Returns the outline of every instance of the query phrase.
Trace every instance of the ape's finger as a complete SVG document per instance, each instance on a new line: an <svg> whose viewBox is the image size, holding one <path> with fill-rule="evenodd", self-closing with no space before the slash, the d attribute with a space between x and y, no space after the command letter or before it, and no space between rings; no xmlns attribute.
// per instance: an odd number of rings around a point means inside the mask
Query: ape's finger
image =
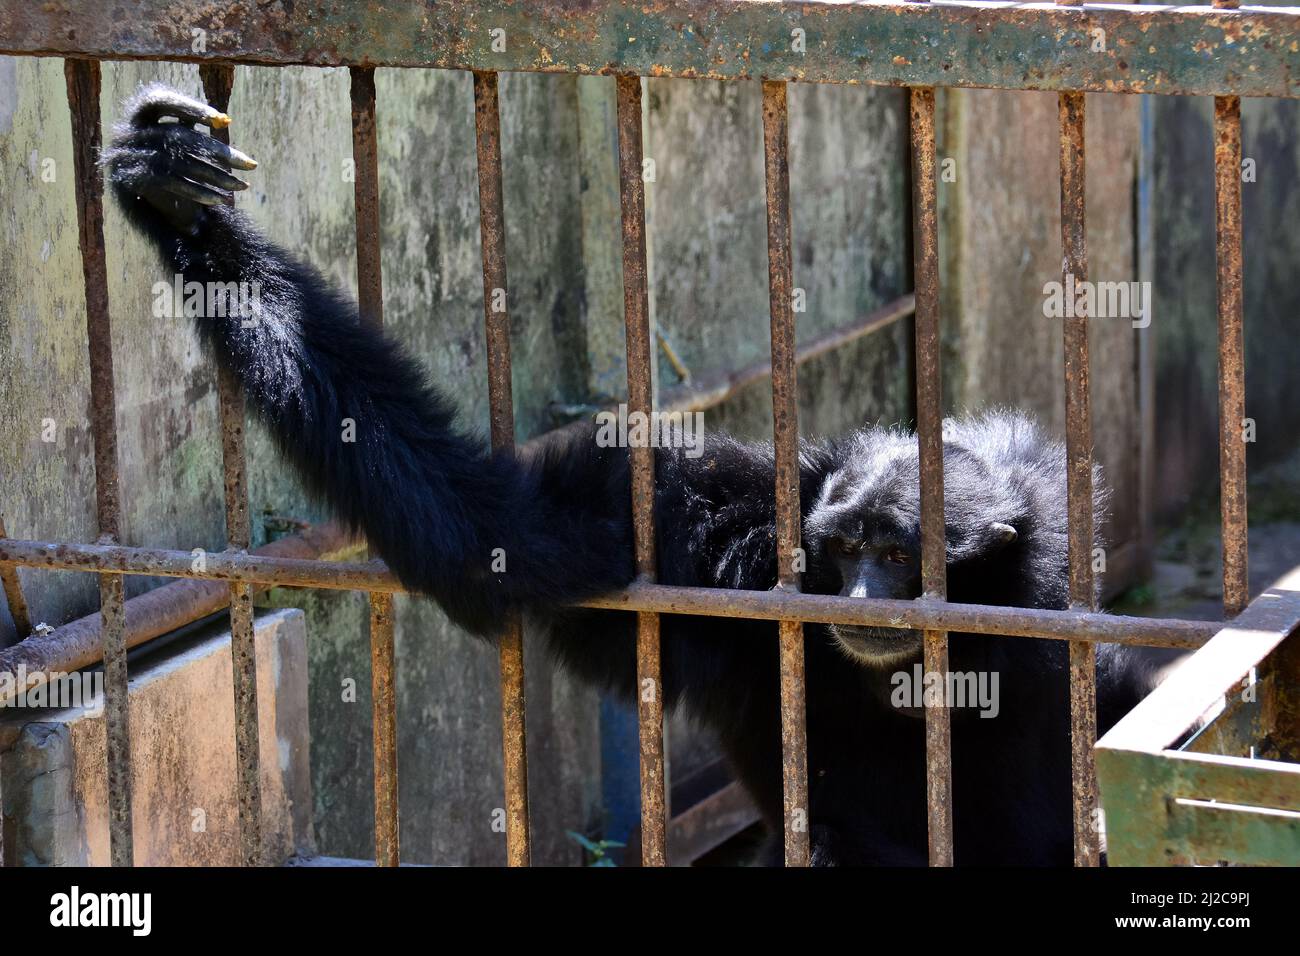
<svg viewBox="0 0 1300 956"><path fill-rule="evenodd" d="M230 191L236 191L248 188L248 184L214 165L196 158L186 157L172 161L170 170L198 183Z"/></svg>
<svg viewBox="0 0 1300 956"><path fill-rule="evenodd" d="M137 127L152 125L165 117L173 117L185 123L206 125L213 129L222 129L230 124L229 116L207 105L167 87L157 85L148 87L139 94L131 114L131 124Z"/></svg>
<svg viewBox="0 0 1300 956"><path fill-rule="evenodd" d="M257 162L241 151L225 144L219 140L200 132L186 127L177 126L172 128L161 127L171 142L180 141L183 149L200 159L227 169L231 167L246 170L257 169ZM147 135L148 131L141 135Z"/></svg>
<svg viewBox="0 0 1300 956"><path fill-rule="evenodd" d="M177 177L150 175L145 177L141 185L143 189L167 192L172 195L208 206L222 205L232 198L229 194L220 190Z"/></svg>

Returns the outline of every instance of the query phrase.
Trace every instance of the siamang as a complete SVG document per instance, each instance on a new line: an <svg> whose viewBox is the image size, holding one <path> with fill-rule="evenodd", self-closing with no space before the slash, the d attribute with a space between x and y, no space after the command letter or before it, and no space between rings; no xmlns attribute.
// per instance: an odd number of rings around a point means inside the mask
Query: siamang
<svg viewBox="0 0 1300 956"><path fill-rule="evenodd" d="M523 611L544 634L553 657L583 680L632 698L635 680L634 614L571 608L573 602L622 588L634 579L627 449L601 447L590 430L529 455L494 454L453 427L454 410L415 359L315 271L263 237L229 202L246 184L231 174L257 163L196 128L225 125L222 113L156 84L137 92L102 159L129 223L151 237L170 269L213 290L259 282L261 311L252 322L210 307L200 323L201 337L242 383L246 394L308 486L378 551L407 588L433 597L462 628L491 640L510 610ZM810 835L816 864L925 864L924 710L909 680L920 676L921 634L904 629L805 625ZM1062 641L951 634L950 668L986 681L980 707L953 708L952 719L954 847L958 864L1068 864L1073 854L1066 646ZM1023 415L999 412L947 422L944 449L948 596L958 602L1045 608L1068 606L1064 451ZM802 444L799 464L806 592L896 598L919 596L919 460L914 436L876 427L833 442ZM655 450L657 579L666 584L763 591L777 583L773 450L716 435L696 458L670 447ZM779 863L783 816L776 627L772 622L668 615L661 622L663 698L711 728L770 829L764 862ZM1097 659L1099 726L1108 729L1150 686L1146 669L1120 647L1102 646Z"/></svg>

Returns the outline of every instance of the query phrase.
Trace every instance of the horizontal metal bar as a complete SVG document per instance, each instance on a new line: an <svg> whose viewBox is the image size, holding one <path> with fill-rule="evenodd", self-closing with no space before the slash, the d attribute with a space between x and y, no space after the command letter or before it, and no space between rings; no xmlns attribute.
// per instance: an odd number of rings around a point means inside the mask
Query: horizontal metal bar
<svg viewBox="0 0 1300 956"><path fill-rule="evenodd" d="M0 54L334 66L348 65L735 79L1201 95L1296 96L1300 75L1300 53L1295 42L1300 10L1248 6L1238 9L1107 4L1061 7L1049 3L963 2L737 2L733 0L546 0L455 0L446 3L319 0L276 5L250 0L187 4L169 0L135 0L128 18L114 4L13 3L0 6ZM202 30L203 50L195 51L195 30Z"/></svg>
<svg viewBox="0 0 1300 956"><path fill-rule="evenodd" d="M150 590L126 601L125 647L130 650L230 606L229 585L219 580L184 579ZM0 650L0 687L6 674L12 676L21 669L38 680L49 674L68 673L93 665L103 660L103 635L101 614L97 612L62 625L46 633L32 635L10 647ZM364 550L364 545L351 539L341 525L329 523L278 539L256 550L253 554L304 559L342 560ZM255 597L267 590L267 584L254 587ZM0 689L0 706L10 698Z"/></svg>
<svg viewBox="0 0 1300 956"><path fill-rule="evenodd" d="M581 602L581 606L600 609L943 630L1011 636L1085 640L1144 646L1199 648L1225 627L1218 622L1130 617L1089 612L882 599L867 599L777 591L748 591L636 583L618 592ZM0 563L60 570L241 581L279 586L406 593L403 587L382 562L325 562L250 554L219 553L206 556L204 571L195 571L192 552L90 544L32 542L16 539L0 539Z"/></svg>
<svg viewBox="0 0 1300 956"><path fill-rule="evenodd" d="M738 781L734 781L674 817L668 822L668 865L673 866L688 866L742 831L760 821L762 817L749 794Z"/></svg>
<svg viewBox="0 0 1300 956"><path fill-rule="evenodd" d="M681 412L705 410L716 406L734 396L744 388L770 377L773 371L769 358L758 360L737 370L706 374L690 383L663 390L660 401L660 411ZM796 367L831 353L915 313L915 295L907 293L885 304L866 315L829 331L798 347L795 354Z"/></svg>

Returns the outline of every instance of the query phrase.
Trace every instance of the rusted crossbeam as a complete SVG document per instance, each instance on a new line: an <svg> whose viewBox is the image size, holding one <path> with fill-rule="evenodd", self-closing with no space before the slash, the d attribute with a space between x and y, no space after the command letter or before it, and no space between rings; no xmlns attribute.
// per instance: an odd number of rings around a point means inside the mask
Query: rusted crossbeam
<svg viewBox="0 0 1300 956"><path fill-rule="evenodd" d="M1110 642L1141 646L1198 648L1223 626L1214 622L1134 617L1091 612L884 599L853 598L782 591L751 591L659 585L640 582L620 591L581 602L581 606L628 611L800 621L1045 638ZM382 562L321 561L260 554L237 555L228 552L208 556L205 570L195 571L191 552L95 544L37 542L0 538L0 563L57 570L249 582L274 586L405 593L405 589ZM0 661L15 649L0 651Z"/></svg>
<svg viewBox="0 0 1300 956"><path fill-rule="evenodd" d="M847 3L825 0L774 3L727 0L533 0L458 0L436 4L307 0L284 4L229 0L218 4L136 0L128 19L111 3L11 3L0 6L0 54L190 61L210 60L270 65L435 67L444 69L601 74L1042 90L1204 95L1295 96L1300 88L1300 54L1294 44L1300 10L1253 6L1239 11L1189 6L1011 4L994 0L958 0L931 5L898 0ZM203 31L204 51L195 51L195 30Z"/></svg>

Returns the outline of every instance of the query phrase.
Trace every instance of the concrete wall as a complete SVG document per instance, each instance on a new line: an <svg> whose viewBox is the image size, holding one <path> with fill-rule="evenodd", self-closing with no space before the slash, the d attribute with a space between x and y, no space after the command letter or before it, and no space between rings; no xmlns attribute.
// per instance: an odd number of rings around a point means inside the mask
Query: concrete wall
<svg viewBox="0 0 1300 956"><path fill-rule="evenodd" d="M955 160L955 182L940 182L944 383L947 412L1002 404L1030 410L1059 437L1064 437L1063 320L1043 317L1044 284L1061 278L1058 96L1049 93L945 90L940 94L940 158ZM1094 449L1112 493L1111 516L1103 531L1111 556L1131 555L1141 521L1138 474L1140 429L1137 386L1138 332L1128 319L1095 319L1090 322L1091 387ZM1090 280L1131 282L1138 279L1134 198L1139 140L1139 98L1118 96L1087 97L1087 240ZM1131 574L1131 564L1111 568L1116 586Z"/></svg>
<svg viewBox="0 0 1300 956"><path fill-rule="evenodd" d="M1160 515L1166 522L1178 522L1189 504L1217 495L1218 437L1217 346L1213 105L1208 98L1154 98L1152 102L1155 277L1158 312L1153 326L1158 339L1156 384L1159 421ZM1300 105L1292 100L1245 100L1242 104L1243 157L1253 160L1254 181L1243 181L1243 273L1246 383L1246 415L1256 421L1256 443L1248 446L1248 469L1283 459L1300 445L1300 419L1292 386L1300 359L1300 339L1295 330L1300 301L1295 278L1300 242Z"/></svg>
<svg viewBox="0 0 1300 956"><path fill-rule="evenodd" d="M162 653L133 657L129 684L135 864L140 866L239 865L241 842L238 816L230 635L228 626L216 623ZM94 696L82 697L82 706L46 711L0 710L0 789L3 793L5 865L104 866L109 862L103 686ZM263 849L270 862L314 852L307 702L307 640L304 615L295 609L258 616L255 627L258 686Z"/></svg>

